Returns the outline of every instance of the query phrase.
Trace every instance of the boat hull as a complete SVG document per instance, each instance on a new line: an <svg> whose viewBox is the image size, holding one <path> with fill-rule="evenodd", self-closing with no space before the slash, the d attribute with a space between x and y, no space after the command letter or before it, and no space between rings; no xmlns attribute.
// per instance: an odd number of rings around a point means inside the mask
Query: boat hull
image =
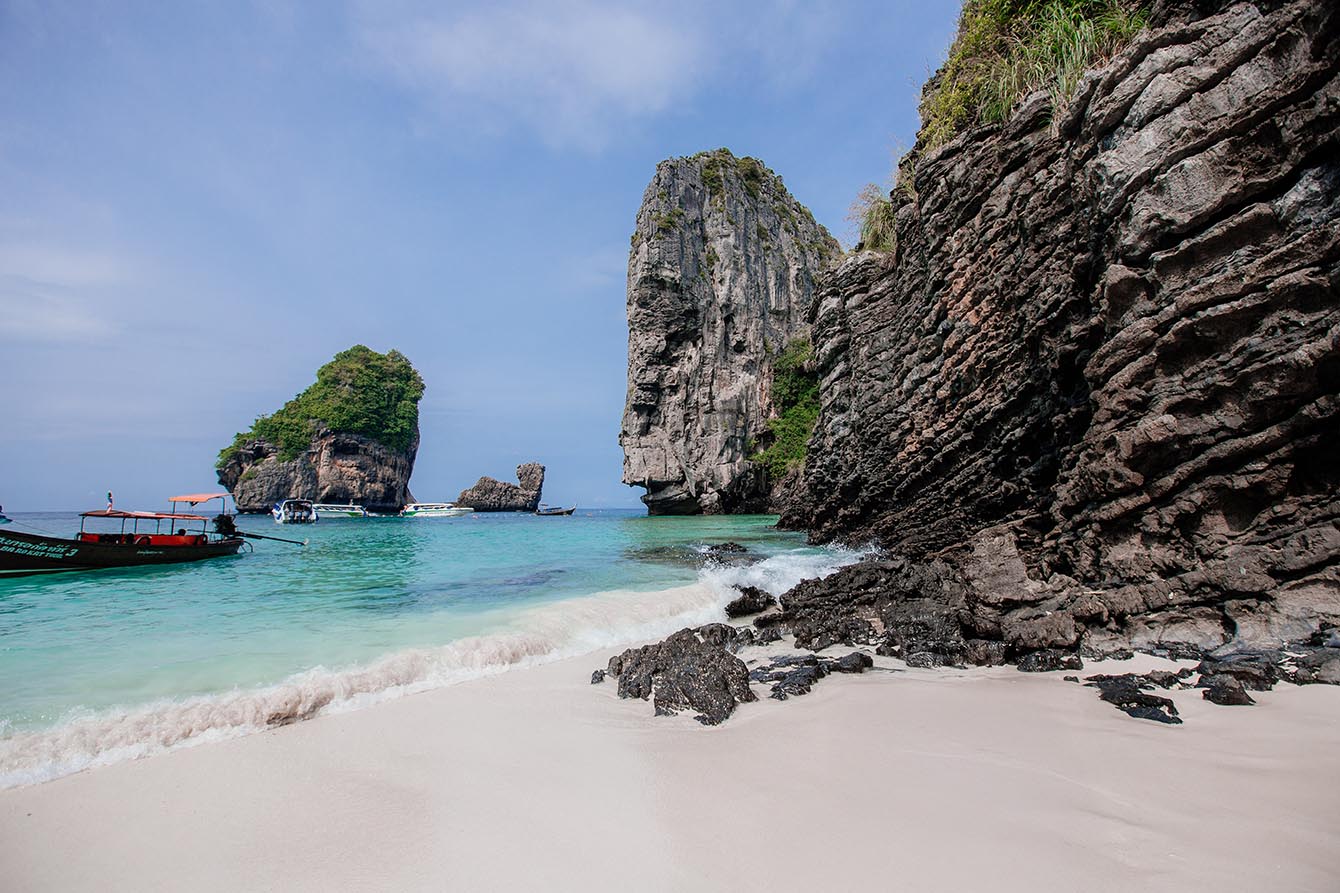
<svg viewBox="0 0 1340 893"><path fill-rule="evenodd" d="M463 517L474 513L474 509L467 507L447 506L421 507L417 504L412 504L401 511L400 516L408 518L426 518Z"/></svg>
<svg viewBox="0 0 1340 893"><path fill-rule="evenodd" d="M224 539L200 545L164 546L80 542L75 540L5 530L0 532L0 578L50 573L183 563L237 554L244 542L241 538Z"/></svg>

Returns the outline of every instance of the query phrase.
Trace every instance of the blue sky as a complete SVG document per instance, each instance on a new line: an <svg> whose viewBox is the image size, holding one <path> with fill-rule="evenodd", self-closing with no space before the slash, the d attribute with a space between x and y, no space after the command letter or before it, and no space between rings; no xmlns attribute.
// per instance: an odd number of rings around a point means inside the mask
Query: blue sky
<svg viewBox="0 0 1340 893"><path fill-rule="evenodd" d="M763 159L837 236L845 235L849 203L866 181L886 183L898 150L914 141L919 85L944 56L958 11L957 2L624 4L601 2L491 3L122 3L0 0L0 478L0 503L13 511L93 507L110 487L124 506L155 507L168 493L211 488L214 455L232 436L309 384L318 366L353 343L406 352L428 383L421 411L422 444L411 487L418 499L449 499L483 473L506 478L520 461L548 465L547 502L634 507L641 492L622 486L618 435L626 381L625 275L629 235L645 187L660 159L722 146Z"/></svg>

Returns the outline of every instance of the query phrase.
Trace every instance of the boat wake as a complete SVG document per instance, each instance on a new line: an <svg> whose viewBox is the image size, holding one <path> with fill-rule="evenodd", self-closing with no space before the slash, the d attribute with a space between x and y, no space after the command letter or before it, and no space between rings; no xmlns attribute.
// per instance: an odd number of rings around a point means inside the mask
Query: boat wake
<svg viewBox="0 0 1340 893"><path fill-rule="evenodd" d="M438 647L403 650L362 665L338 669L314 668L271 686L175 700L162 700L129 709L110 710L73 717L53 728L0 738L0 789L36 783L88 769L196 745L230 739L326 714L355 709L377 702L522 667L661 637L682 628L725 619L722 608L735 594L733 586L754 585L779 595L801 580L821 576L860 559L863 553L836 550L795 550L746 566L706 566L694 584L654 592L614 591L542 605L519 613L506 631L457 640Z"/></svg>

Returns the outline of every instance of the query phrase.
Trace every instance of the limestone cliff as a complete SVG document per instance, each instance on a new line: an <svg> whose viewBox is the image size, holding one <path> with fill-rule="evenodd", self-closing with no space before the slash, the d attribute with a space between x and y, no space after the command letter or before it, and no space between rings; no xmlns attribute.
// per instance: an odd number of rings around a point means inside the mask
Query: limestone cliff
<svg viewBox="0 0 1340 893"><path fill-rule="evenodd" d="M632 238L628 272L627 309L629 331L627 400L620 441L625 453L623 483L648 490L643 499L652 514L757 511L767 508L771 483L766 472L748 459L770 436L772 358L807 327L805 317L819 272L838 252L837 243L787 191L781 179L757 161L721 150L661 162L645 193Z"/></svg>
<svg viewBox="0 0 1340 893"><path fill-rule="evenodd" d="M1273 646L1340 621L1340 13L1326 0L1274 3L1166 1L1153 5L1147 28L1108 63L1082 77L1071 101L1056 108L1042 91L1025 99L1004 124L973 128L939 148L918 147L912 178L893 194L896 250L853 256L825 281L811 309L822 410L807 458L803 500L784 521L810 529L816 540L875 538L912 562L834 583L941 605L930 613L967 637L1002 643L1016 653L1042 647L1209 649L1232 639Z"/></svg>
<svg viewBox="0 0 1340 893"><path fill-rule="evenodd" d="M419 442L418 403L423 393L423 381L406 358L394 350L382 355L360 345L341 353L318 371L317 382L273 414L261 417L219 454L218 479L233 495L239 512L265 512L276 502L288 498L305 498L323 502L353 502L375 512L394 512L413 500L408 487Z"/></svg>
<svg viewBox="0 0 1340 893"><path fill-rule="evenodd" d="M276 502L289 498L306 498L321 502L360 504L372 512L393 513L414 499L408 488L418 439L406 450L392 450L369 438L347 433L338 433L321 426L311 439L309 447L297 458L286 461L279 460L277 445L263 439L249 440L240 445L235 454L218 472L219 481L232 493L240 512L266 512Z"/></svg>
<svg viewBox="0 0 1340 893"><path fill-rule="evenodd" d="M490 477L481 477L474 486L461 492L454 503L459 506L468 507L480 512L534 512L540 503L546 467L536 463L527 463L517 466L518 484L504 483Z"/></svg>

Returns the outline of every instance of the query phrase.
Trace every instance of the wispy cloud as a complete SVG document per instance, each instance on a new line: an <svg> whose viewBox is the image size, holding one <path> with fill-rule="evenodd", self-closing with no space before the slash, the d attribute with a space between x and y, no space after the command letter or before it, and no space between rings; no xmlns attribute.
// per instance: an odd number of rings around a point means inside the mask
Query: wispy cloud
<svg viewBox="0 0 1340 893"><path fill-rule="evenodd" d="M87 344L102 340L114 334L118 328L108 316L96 312L87 302L71 297L45 293L18 285L0 276L0 342L75 344Z"/></svg>
<svg viewBox="0 0 1340 893"><path fill-rule="evenodd" d="M132 274L131 265L123 258L114 254L73 250L63 246L38 242L0 243L0 341L24 344L90 344L113 335L120 327L98 295L129 281Z"/></svg>
<svg viewBox="0 0 1340 893"><path fill-rule="evenodd" d="M358 8L357 38L376 66L405 86L422 93L452 125L496 131L519 125L534 130L548 145L599 148L624 121L661 112L695 85L701 67L703 43L669 8L640 10L598 2L504 4L465 12L378 5Z"/></svg>

